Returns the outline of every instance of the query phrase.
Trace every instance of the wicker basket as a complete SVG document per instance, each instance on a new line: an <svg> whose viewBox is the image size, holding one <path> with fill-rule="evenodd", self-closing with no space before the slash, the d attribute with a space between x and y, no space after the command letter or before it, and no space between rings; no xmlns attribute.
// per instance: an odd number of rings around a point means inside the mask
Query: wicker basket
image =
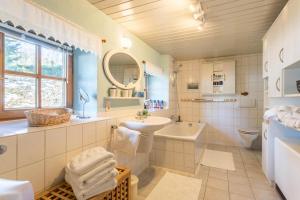
<svg viewBox="0 0 300 200"><path fill-rule="evenodd" d="M57 109L35 109L27 111L24 112L26 117L28 121L30 126L36 127L54 125L64 123L70 121L72 110L68 108L59 108Z"/></svg>
<svg viewBox="0 0 300 200"><path fill-rule="evenodd" d="M89 199L90 200L131 200L131 182L130 184L131 178L131 174L129 169L125 168L118 167L119 174L116 178L118 183L116 188L110 191L105 192L98 195ZM39 195L34 199L38 200L76 200L76 198L74 194L70 185L69 185L65 182L62 183L50 189Z"/></svg>

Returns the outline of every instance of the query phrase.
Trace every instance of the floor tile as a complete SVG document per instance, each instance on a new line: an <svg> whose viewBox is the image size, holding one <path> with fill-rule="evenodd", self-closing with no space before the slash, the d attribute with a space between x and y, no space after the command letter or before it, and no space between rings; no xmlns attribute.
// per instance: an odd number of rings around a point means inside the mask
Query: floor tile
<svg viewBox="0 0 300 200"><path fill-rule="evenodd" d="M230 200L255 200L254 197L249 197L237 194L230 193Z"/></svg>
<svg viewBox="0 0 300 200"><path fill-rule="evenodd" d="M217 178L220 179L224 180L228 180L228 177L227 172L219 170L213 169L212 168L209 172L209 177Z"/></svg>
<svg viewBox="0 0 300 200"><path fill-rule="evenodd" d="M228 191L228 181L220 180L222 179L213 178L209 177L207 182L207 186L213 188L219 189L221 190Z"/></svg>
<svg viewBox="0 0 300 200"><path fill-rule="evenodd" d="M229 193L226 191L222 190L209 187L207 187L206 190L205 194L205 198L203 199L208 200L229 200Z"/></svg>
<svg viewBox="0 0 300 200"><path fill-rule="evenodd" d="M229 191L231 194L235 194L242 195L244 196L253 198L253 194L251 189L250 184L242 184L229 182Z"/></svg>
<svg viewBox="0 0 300 200"><path fill-rule="evenodd" d="M247 177L243 176L241 176L233 174L228 174L228 178L229 182L240 184L248 184L249 182Z"/></svg>

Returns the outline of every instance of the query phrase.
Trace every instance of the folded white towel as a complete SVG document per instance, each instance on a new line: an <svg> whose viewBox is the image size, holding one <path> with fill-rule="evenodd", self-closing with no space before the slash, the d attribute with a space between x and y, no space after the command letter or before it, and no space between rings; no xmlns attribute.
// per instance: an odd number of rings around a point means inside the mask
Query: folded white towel
<svg viewBox="0 0 300 200"><path fill-rule="evenodd" d="M107 160L114 159L114 154L111 153L105 150L104 148L100 147L97 147L87 150L76 156L71 160L68 166L69 170L73 173L79 175L86 173L97 166L98 165L104 164Z"/></svg>
<svg viewBox="0 0 300 200"><path fill-rule="evenodd" d="M34 200L34 194L33 190L32 185L29 181L19 181L4 179L0 179L0 200Z"/></svg>
<svg viewBox="0 0 300 200"><path fill-rule="evenodd" d="M73 182L72 181L68 175L67 173L65 176L65 178L66 182L70 184L77 199L80 200L85 200L90 198L101 193L114 189L117 185L117 181L114 179L110 180L112 181L108 181L105 183L100 183L100 182L95 184L88 189L82 190L81 189L77 187L77 185Z"/></svg>
<svg viewBox="0 0 300 200"><path fill-rule="evenodd" d="M264 119L268 121L269 120L274 118L277 117L277 109L276 108L272 108L268 110L264 113Z"/></svg>
<svg viewBox="0 0 300 200"><path fill-rule="evenodd" d="M118 174L118 171L115 169L109 169L109 171L105 170L104 171L93 176L88 179L85 179L83 182L81 178L79 178L79 179L71 174L68 174L68 176L72 181L73 183L77 185L79 189L87 189L94 185L94 184L99 183L103 183L110 180L115 178Z"/></svg>
<svg viewBox="0 0 300 200"><path fill-rule="evenodd" d="M137 150L138 153L146 153L146 154L151 152L152 148L153 142L149 142L149 141L153 141L154 134L141 134L140 140L140 144Z"/></svg>
<svg viewBox="0 0 300 200"><path fill-rule="evenodd" d="M69 165L68 163L66 167L65 166L66 173L71 174L72 174L72 176L80 182L84 183L85 182L93 177L98 174L103 174L108 173L113 170L116 166L117 162L113 159L110 159L105 162L105 163L95 167L88 172L84 174L81 175L75 174L70 170Z"/></svg>
<svg viewBox="0 0 300 200"><path fill-rule="evenodd" d="M136 152L140 142L140 137L141 133L139 131L131 130L125 127L120 126L116 131L115 133L113 142L112 147L113 150L116 151L124 153L128 155L135 156L136 154Z"/></svg>
<svg viewBox="0 0 300 200"><path fill-rule="evenodd" d="M277 118L282 122L283 122L287 119L292 117L292 112L283 111L279 111L278 113L277 111Z"/></svg>

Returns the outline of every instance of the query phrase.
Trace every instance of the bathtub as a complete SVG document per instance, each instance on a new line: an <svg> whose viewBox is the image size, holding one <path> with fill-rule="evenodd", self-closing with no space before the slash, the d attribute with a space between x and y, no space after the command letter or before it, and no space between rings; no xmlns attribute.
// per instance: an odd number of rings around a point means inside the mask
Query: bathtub
<svg viewBox="0 0 300 200"><path fill-rule="evenodd" d="M158 131L154 133L155 135L155 137L161 137L173 139L191 141L197 141L195 140L199 139L200 135L203 131L205 127L205 123L196 123L184 122L180 122L178 123L174 123L169 125Z"/></svg>
<svg viewBox="0 0 300 200"><path fill-rule="evenodd" d="M173 169L190 173L195 173L200 162L200 158L204 150L203 143L202 143L206 127L205 123L197 123L181 122L179 123L173 123L154 133L154 141L150 159L151 164L155 166L163 167Z"/></svg>

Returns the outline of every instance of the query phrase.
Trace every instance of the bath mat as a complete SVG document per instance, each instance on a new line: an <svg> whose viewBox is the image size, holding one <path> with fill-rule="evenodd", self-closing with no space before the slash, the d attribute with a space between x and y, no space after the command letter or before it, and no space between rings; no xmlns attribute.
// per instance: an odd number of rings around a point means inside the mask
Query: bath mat
<svg viewBox="0 0 300 200"><path fill-rule="evenodd" d="M233 157L232 153L228 152L218 151L205 149L204 154L202 159L201 164L209 167L213 167L222 169L235 171L235 169Z"/></svg>
<svg viewBox="0 0 300 200"><path fill-rule="evenodd" d="M202 181L203 180L190 177L180 175L168 172L166 172L166 173L163 177L148 196L146 200L183 200L187 199L188 200L198 200L199 193L201 188Z"/></svg>

